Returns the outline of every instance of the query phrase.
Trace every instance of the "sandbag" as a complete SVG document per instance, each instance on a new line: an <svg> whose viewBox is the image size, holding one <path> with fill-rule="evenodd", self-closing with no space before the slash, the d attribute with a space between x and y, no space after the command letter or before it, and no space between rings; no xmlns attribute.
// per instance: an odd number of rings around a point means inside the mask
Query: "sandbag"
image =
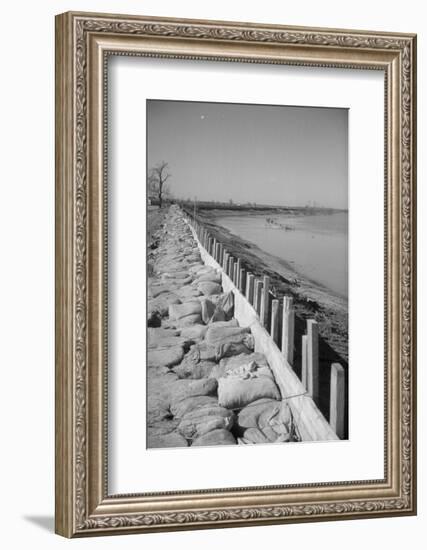
<svg viewBox="0 0 427 550"><path fill-rule="evenodd" d="M204 325L200 325L196 324L191 326L183 328L180 332L180 335L185 338L192 339L203 339L208 328Z"/></svg>
<svg viewBox="0 0 427 550"><path fill-rule="evenodd" d="M185 286L190 284L193 280L191 276L187 276L186 278L174 279L166 279L166 282L174 287L179 287L181 288Z"/></svg>
<svg viewBox="0 0 427 550"><path fill-rule="evenodd" d="M206 270L212 269L208 266L206 266L202 263L196 263L189 268L189 272L196 275L203 272Z"/></svg>
<svg viewBox="0 0 427 550"><path fill-rule="evenodd" d="M195 262L200 260L201 258L200 253L196 252L198 253L193 253L189 255L186 255L187 260L190 262Z"/></svg>
<svg viewBox="0 0 427 550"><path fill-rule="evenodd" d="M178 320L189 315L201 314L201 305L199 301L195 300L196 301L187 302L184 304L171 304L169 308L169 318L172 320Z"/></svg>
<svg viewBox="0 0 427 550"><path fill-rule="evenodd" d="M172 292L176 292L174 291L178 288L176 285L166 284L160 284L154 285L154 284L148 286L148 298L155 298L163 294L166 294Z"/></svg>
<svg viewBox="0 0 427 550"><path fill-rule="evenodd" d="M213 294L208 296L208 297L201 294L198 298L200 302L204 302L202 301L209 299L209 301L213 303L216 307L216 305L223 295L224 294Z"/></svg>
<svg viewBox="0 0 427 550"><path fill-rule="evenodd" d="M206 296L217 294L221 293L221 287L218 283L210 282L199 282L197 286L198 290L200 291Z"/></svg>
<svg viewBox="0 0 427 550"><path fill-rule="evenodd" d="M168 315L169 307L171 305L176 305L180 304L181 300L174 294L170 292L162 294L156 298L148 301L147 306L147 317L149 317L154 313L159 313L160 317L164 317Z"/></svg>
<svg viewBox="0 0 427 550"><path fill-rule="evenodd" d="M218 362L223 358L239 354L249 354L254 350L247 347L245 344L241 343L236 344L232 343L217 344L215 345L209 344L205 341L204 341L191 346L190 350L185 357L184 361L196 364L200 361L203 360Z"/></svg>
<svg viewBox="0 0 427 550"><path fill-rule="evenodd" d="M173 329L167 329L159 327L157 328L148 328L147 333L149 342L154 342L165 337L174 336L179 336L180 332L179 330Z"/></svg>
<svg viewBox="0 0 427 550"><path fill-rule="evenodd" d="M237 367L243 365L248 364L248 362L255 362L257 366L261 367L262 366L268 367L269 365L267 360L264 354L258 352L254 352L250 354L243 354L227 358L221 360L220 365L230 368Z"/></svg>
<svg viewBox="0 0 427 550"><path fill-rule="evenodd" d="M174 321L174 326L180 329L187 327L190 327L194 325L198 325L202 323L201 315L198 313L196 314L188 315L179 319L180 320Z"/></svg>
<svg viewBox="0 0 427 550"><path fill-rule="evenodd" d="M213 273L216 273L216 271L212 266L202 265L192 271L193 276L196 278Z"/></svg>
<svg viewBox="0 0 427 550"><path fill-rule="evenodd" d="M177 270L179 271L174 271L166 272L161 275L161 279L165 280L170 279L185 279L189 276L188 271L184 270L185 271L181 271Z"/></svg>
<svg viewBox="0 0 427 550"><path fill-rule="evenodd" d="M164 419L166 420L152 422L151 424L148 424L147 431L147 437L154 436L164 435L175 431L179 423L179 419Z"/></svg>
<svg viewBox="0 0 427 550"><path fill-rule="evenodd" d="M215 304L210 299L206 298L203 300L201 300L201 316L204 323L207 324L211 321L225 321L225 315L223 311L218 309Z"/></svg>
<svg viewBox="0 0 427 550"><path fill-rule="evenodd" d="M209 377L213 367L217 366L214 362L210 361L201 361L196 364L189 362L183 361L178 365L173 368L174 372L177 374L180 379L190 378L191 379L199 379Z"/></svg>
<svg viewBox="0 0 427 550"><path fill-rule="evenodd" d="M180 434L176 432L172 432L164 435L152 436L147 436L147 448L166 448L187 447L188 443L186 439Z"/></svg>
<svg viewBox="0 0 427 550"><path fill-rule="evenodd" d="M218 273L214 271L204 273L200 274L198 272L197 277L193 283L194 284L196 284L207 281L219 284L221 283L221 275Z"/></svg>
<svg viewBox="0 0 427 550"><path fill-rule="evenodd" d="M214 324L209 326L207 331L205 337L206 342L210 344L223 343L239 343L244 342L247 335L250 334L250 327L241 327L219 326Z"/></svg>
<svg viewBox="0 0 427 550"><path fill-rule="evenodd" d="M224 429L215 429L199 437L192 442L192 446L206 446L227 445L231 445L236 444L236 440L232 434L228 430Z"/></svg>
<svg viewBox="0 0 427 550"><path fill-rule="evenodd" d="M218 406L218 401L216 396L208 396L204 395L200 396L189 397L176 402L171 405L170 411L174 418L180 419L185 415L193 411L195 411L201 408L208 407Z"/></svg>
<svg viewBox="0 0 427 550"><path fill-rule="evenodd" d="M176 403L189 397L216 395L217 385L217 380L210 378L205 378L198 380L186 380L180 379L171 384L170 391L171 410Z"/></svg>
<svg viewBox="0 0 427 550"><path fill-rule="evenodd" d="M148 425L168 419L170 420L171 414L168 403L163 398L156 396L151 396L147 398L147 423Z"/></svg>
<svg viewBox="0 0 427 550"><path fill-rule="evenodd" d="M288 404L284 401L279 401L268 399L261 399L250 404L240 411L237 420L237 425L240 431L246 430L247 428L256 427L264 431L266 427L272 428L277 435L286 434L290 433L292 428L292 415Z"/></svg>
<svg viewBox="0 0 427 550"><path fill-rule="evenodd" d="M174 291L176 295L180 298L181 302L185 303L202 295L200 291L198 289L191 286L184 286Z"/></svg>
<svg viewBox="0 0 427 550"><path fill-rule="evenodd" d="M148 338L148 349L166 349L172 347L180 346L184 348L190 344L192 339L185 338L178 336L166 336L162 338L157 338L152 341L150 335Z"/></svg>
<svg viewBox="0 0 427 550"><path fill-rule="evenodd" d="M244 407L250 403L262 398L270 398L279 400L281 397L279 390L273 379L266 376L262 376L244 379L239 376L229 376L218 379L218 401L220 405L230 409L238 409Z"/></svg>
<svg viewBox="0 0 427 550"><path fill-rule="evenodd" d="M230 291L222 295L218 301L216 305L216 310L223 312L226 321L231 320L234 316L234 292ZM214 321L216 318L216 314L214 314L213 319Z"/></svg>
<svg viewBox="0 0 427 550"><path fill-rule="evenodd" d="M183 346L175 346L173 347L158 349L157 348L149 349L147 355L147 363L148 367L171 367L181 362L184 356L184 351Z"/></svg>
<svg viewBox="0 0 427 550"><path fill-rule="evenodd" d="M191 346L190 351L186 355L184 361L194 365L198 363L203 360L217 362L217 350L216 346L209 345L205 342L201 342Z"/></svg>
<svg viewBox="0 0 427 550"><path fill-rule="evenodd" d="M268 366L259 366L252 358L255 354L252 353L248 354L241 354L227 358L221 359L220 363L213 368L208 376L218 379L232 375L240 375L244 378L247 373L252 374L256 372L259 375L264 375L273 378L273 375Z"/></svg>
<svg viewBox="0 0 427 550"><path fill-rule="evenodd" d="M273 374L269 366L259 365L254 361L249 360L245 361L242 359L237 363L226 363L227 359L221 360L223 369L222 371L224 375L219 377L228 376L235 376L244 379L252 378L256 377L265 376L274 379ZM251 354L246 356L246 357L250 357ZM245 355L239 357L245 357ZM221 363L220 366L221 369Z"/></svg>
<svg viewBox="0 0 427 550"><path fill-rule="evenodd" d="M233 412L220 407L216 407L209 410L202 408L197 411L198 414L186 415L183 417L176 430L183 435L187 439L195 439L215 429L231 429L235 418Z"/></svg>
<svg viewBox="0 0 427 550"><path fill-rule="evenodd" d="M174 382L179 380L177 375L171 371L166 374L159 374L159 371L164 370L159 368L149 368L147 374L147 401L148 413L152 407L153 408L164 409L170 418L170 389Z"/></svg>
<svg viewBox="0 0 427 550"><path fill-rule="evenodd" d="M237 319L233 318L233 319L225 321L215 321L211 320L209 324L210 326L221 327L238 327L239 325Z"/></svg>
<svg viewBox="0 0 427 550"><path fill-rule="evenodd" d="M222 358L234 356L240 354L249 354L253 351L254 347L254 341L252 335L247 335L244 343L225 342L225 343L216 345L217 352L216 359L218 361Z"/></svg>
<svg viewBox="0 0 427 550"><path fill-rule="evenodd" d="M224 321L226 320L226 316L224 311L220 308L217 306L215 306L215 309L212 316L211 317L209 322L219 322Z"/></svg>
<svg viewBox="0 0 427 550"><path fill-rule="evenodd" d="M271 441L264 435L262 431L257 428L250 428L246 430L243 438L245 442L250 443L256 443L260 444L271 443Z"/></svg>

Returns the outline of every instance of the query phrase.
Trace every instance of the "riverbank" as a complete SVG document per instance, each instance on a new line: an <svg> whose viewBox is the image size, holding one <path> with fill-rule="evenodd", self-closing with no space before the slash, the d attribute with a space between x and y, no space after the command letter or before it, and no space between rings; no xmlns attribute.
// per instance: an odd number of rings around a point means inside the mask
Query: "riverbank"
<svg viewBox="0 0 427 550"><path fill-rule="evenodd" d="M294 299L296 314L301 321L314 317L319 324L319 332L326 345L321 346L321 354L320 361L326 364L335 361L340 362L346 369L348 361L348 303L345 299L297 272L290 263L266 252L253 243L242 238L220 225L217 219L229 213L235 216L243 215L236 211L213 210L198 210L197 215L198 221L206 226L213 236L227 248L232 254L241 259L245 269L260 277L266 274L270 276L272 290L279 298L285 295L291 295ZM300 337L305 328L303 324L299 328ZM298 333L296 353L298 357ZM243 214L247 216L247 210Z"/></svg>

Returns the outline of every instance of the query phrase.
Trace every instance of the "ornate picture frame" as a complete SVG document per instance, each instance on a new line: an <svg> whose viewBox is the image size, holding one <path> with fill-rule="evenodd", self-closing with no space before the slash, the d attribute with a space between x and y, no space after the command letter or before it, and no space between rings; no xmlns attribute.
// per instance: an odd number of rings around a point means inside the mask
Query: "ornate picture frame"
<svg viewBox="0 0 427 550"><path fill-rule="evenodd" d="M288 27L229 22L203 21L69 12L56 17L56 512L56 533L68 537L243 526L408 515L416 514L416 162L416 36L410 34ZM109 495L107 485L107 410L106 268L107 258L106 235L106 61L110 55L226 61L377 70L385 72L384 110L386 135L384 149L386 202L385 221L385 276L386 280L385 341L385 479L281 486L271 486L145 494Z"/></svg>

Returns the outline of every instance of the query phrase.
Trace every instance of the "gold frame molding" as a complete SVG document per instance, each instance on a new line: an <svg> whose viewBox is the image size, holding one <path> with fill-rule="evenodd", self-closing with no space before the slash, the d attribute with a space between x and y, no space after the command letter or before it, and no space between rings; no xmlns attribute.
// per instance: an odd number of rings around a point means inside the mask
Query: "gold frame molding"
<svg viewBox="0 0 427 550"><path fill-rule="evenodd" d="M409 34L289 27L229 22L186 20L70 12L56 16L56 511L56 532L66 537L207 528L406 515L416 514L416 324L416 191L416 35ZM106 319L105 250L106 60L109 55L131 55L221 61L382 70L385 76L385 184L386 276L385 449L385 476L383 480L286 486L108 496L106 480Z"/></svg>

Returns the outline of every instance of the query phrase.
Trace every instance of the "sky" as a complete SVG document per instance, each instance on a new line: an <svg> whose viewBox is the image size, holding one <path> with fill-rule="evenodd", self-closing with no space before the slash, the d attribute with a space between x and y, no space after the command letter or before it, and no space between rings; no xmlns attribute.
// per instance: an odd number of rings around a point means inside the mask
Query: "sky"
<svg viewBox="0 0 427 550"><path fill-rule="evenodd" d="M203 200L232 201L236 203L254 202L260 204L299 206L307 205L340 208L348 208L348 109L212 103L147 100L148 169L163 160L168 162L171 175L168 181L171 193L177 198Z"/></svg>

